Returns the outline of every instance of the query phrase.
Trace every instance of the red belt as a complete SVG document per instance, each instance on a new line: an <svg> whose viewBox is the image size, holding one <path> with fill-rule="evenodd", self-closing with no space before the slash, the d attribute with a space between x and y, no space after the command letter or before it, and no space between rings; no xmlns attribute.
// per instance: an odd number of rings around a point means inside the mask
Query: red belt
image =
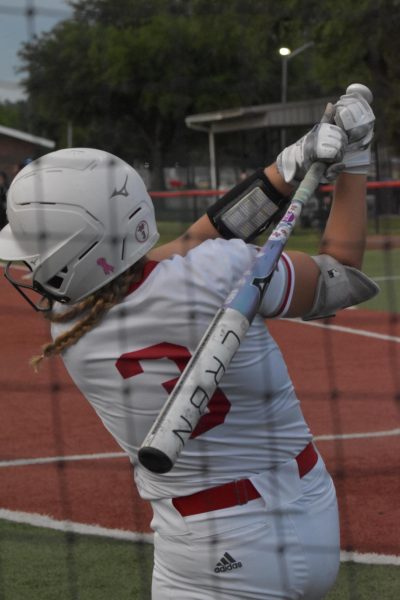
<svg viewBox="0 0 400 600"><path fill-rule="evenodd" d="M172 503L182 516L186 516L228 508L233 506L245 504L249 501L260 497L260 494L249 479L242 479L198 492L194 494L182 497L172 498ZM314 446L311 441L296 458L300 478L306 475L314 466L318 460L318 456Z"/></svg>

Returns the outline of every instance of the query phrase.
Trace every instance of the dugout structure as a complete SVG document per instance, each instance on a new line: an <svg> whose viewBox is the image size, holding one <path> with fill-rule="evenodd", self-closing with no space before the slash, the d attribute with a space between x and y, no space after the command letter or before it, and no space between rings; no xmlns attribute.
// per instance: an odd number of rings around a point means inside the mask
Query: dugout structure
<svg viewBox="0 0 400 600"><path fill-rule="evenodd" d="M319 122L328 102L333 101L330 97L318 98L320 99L281 103L276 103L245 107L241 107L218 111L186 116L185 122L188 128L207 133L208 137L211 187L216 190L218 181L216 153L216 139L217 134L261 128L279 128L282 132L291 127L310 126Z"/></svg>

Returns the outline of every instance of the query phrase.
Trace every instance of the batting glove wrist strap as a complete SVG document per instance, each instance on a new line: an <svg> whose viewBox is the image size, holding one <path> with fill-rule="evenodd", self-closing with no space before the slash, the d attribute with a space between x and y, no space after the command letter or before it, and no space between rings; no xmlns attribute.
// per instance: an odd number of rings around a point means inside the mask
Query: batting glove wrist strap
<svg viewBox="0 0 400 600"><path fill-rule="evenodd" d="M289 199L281 194L272 184L262 168L238 184L207 209L207 214L211 222L224 239L239 238L247 242L252 240L268 227L286 207Z"/></svg>
<svg viewBox="0 0 400 600"><path fill-rule="evenodd" d="M371 160L371 153L370 148L367 148L363 150L350 150L346 151L343 160L344 167L343 172L355 174L361 174L366 175L368 172Z"/></svg>

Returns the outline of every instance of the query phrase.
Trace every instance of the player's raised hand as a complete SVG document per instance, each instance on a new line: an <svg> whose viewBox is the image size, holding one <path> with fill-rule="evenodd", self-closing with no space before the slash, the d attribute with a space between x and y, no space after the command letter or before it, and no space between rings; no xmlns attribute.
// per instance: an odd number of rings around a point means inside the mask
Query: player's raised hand
<svg viewBox="0 0 400 600"><path fill-rule="evenodd" d="M344 171L356 174L367 174L371 157L370 147L374 132L375 116L370 104L372 100L372 95L366 87L356 83L354 86L349 86L345 95L341 96L334 106L334 122L344 130L348 137L348 145L345 153L343 157ZM367 97L367 92L362 93L364 88L371 95ZM357 85L362 89L359 92Z"/></svg>
<svg viewBox="0 0 400 600"><path fill-rule="evenodd" d="M326 163L329 165L321 181L331 181L335 179L339 171L343 168L342 161L347 145L348 138L342 127L328 123L321 123L316 125L305 135L293 144L285 148L277 157L277 167L281 175L287 183L295 187L299 184L312 164L316 161Z"/></svg>

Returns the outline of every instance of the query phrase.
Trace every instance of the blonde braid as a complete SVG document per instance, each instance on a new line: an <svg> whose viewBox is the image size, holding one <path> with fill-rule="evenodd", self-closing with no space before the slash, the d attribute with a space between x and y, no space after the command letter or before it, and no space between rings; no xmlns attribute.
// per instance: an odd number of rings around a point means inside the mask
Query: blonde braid
<svg viewBox="0 0 400 600"><path fill-rule="evenodd" d="M132 267L98 291L63 313L58 313L50 312L45 317L52 322L67 322L76 318L82 314L82 317L73 327L60 335L53 341L42 347L42 353L31 358L30 364L37 373L40 364L44 358L61 354L65 350L73 345L86 333L95 327L112 307L120 302L126 295L134 277L139 273L145 261L140 261Z"/></svg>
<svg viewBox="0 0 400 600"><path fill-rule="evenodd" d="M95 300L95 294L92 294L79 303L68 308L68 310L58 313L52 312L43 314L46 318L52 322L58 323L66 322L74 319L91 308Z"/></svg>

